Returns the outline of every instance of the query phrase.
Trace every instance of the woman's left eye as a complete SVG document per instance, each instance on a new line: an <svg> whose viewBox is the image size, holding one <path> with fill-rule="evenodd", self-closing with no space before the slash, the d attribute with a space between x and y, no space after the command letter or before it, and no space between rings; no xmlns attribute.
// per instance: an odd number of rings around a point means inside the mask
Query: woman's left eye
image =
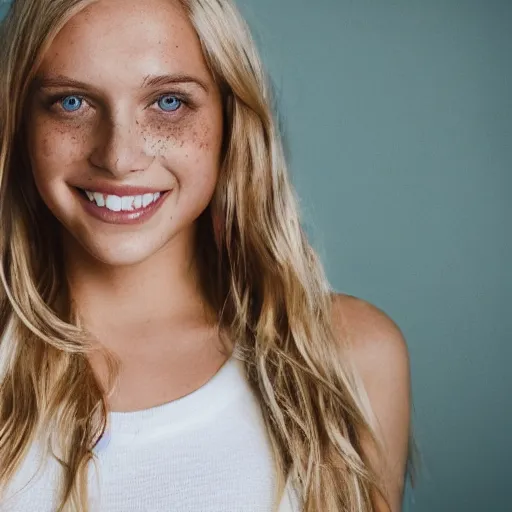
<svg viewBox="0 0 512 512"><path fill-rule="evenodd" d="M158 100L158 104L161 109L167 112L173 112L177 110L181 107L182 103L180 99L173 95L163 95Z"/></svg>

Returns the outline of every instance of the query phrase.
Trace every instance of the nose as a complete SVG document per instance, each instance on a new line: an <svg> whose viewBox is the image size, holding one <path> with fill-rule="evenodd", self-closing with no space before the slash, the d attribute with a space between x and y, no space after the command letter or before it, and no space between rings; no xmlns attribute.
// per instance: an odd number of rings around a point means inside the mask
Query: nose
<svg viewBox="0 0 512 512"><path fill-rule="evenodd" d="M146 152L145 143L144 139L139 129L136 121L129 119L110 119L97 133L97 143L94 149L90 155L90 162L95 166L101 168L116 177L121 177L132 172L142 171L148 168L154 158Z"/></svg>

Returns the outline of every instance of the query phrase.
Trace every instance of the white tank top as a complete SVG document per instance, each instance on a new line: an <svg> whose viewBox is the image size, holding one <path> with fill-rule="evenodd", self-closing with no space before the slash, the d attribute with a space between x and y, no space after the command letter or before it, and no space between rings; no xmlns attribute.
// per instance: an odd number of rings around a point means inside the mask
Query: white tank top
<svg viewBox="0 0 512 512"><path fill-rule="evenodd" d="M275 487L275 470L268 438L258 403L243 374L241 363L232 357L205 385L187 396L164 405L140 411L123 413L109 413L109 432L95 448L98 463L89 467L89 500L92 512L272 512ZM60 466L52 457L39 472L40 452L35 444L8 488L6 498L0 505L0 512L55 512ZM289 481L278 512L299 512L298 498Z"/></svg>

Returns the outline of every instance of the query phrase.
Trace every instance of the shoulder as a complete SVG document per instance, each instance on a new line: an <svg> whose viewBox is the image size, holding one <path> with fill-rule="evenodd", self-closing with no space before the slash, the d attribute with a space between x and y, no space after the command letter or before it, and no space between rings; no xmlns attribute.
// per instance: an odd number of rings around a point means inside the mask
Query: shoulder
<svg viewBox="0 0 512 512"><path fill-rule="evenodd" d="M406 342L400 328L385 312L368 302L353 296L342 294L334 294L332 302L332 317L335 333L339 339L340 343L345 343L353 357L358 371L371 380L380 376L384 371L409 374L409 357Z"/></svg>
<svg viewBox="0 0 512 512"><path fill-rule="evenodd" d="M378 458L370 447L368 454L375 469L383 479L393 511L400 509L408 452L410 416L410 370L408 349L403 334L395 322L384 312L375 306L359 298L341 294L335 294L332 303L332 319L335 334L345 349L342 353L351 360L366 392L376 422L375 429L383 449L382 456Z"/></svg>

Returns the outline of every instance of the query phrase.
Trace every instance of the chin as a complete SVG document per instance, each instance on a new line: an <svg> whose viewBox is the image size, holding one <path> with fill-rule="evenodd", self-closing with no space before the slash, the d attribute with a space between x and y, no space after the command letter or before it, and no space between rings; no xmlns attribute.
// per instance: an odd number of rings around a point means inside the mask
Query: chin
<svg viewBox="0 0 512 512"><path fill-rule="evenodd" d="M131 266L139 264L150 258L155 253L152 251L146 251L134 248L132 251L118 251L118 250L95 252L90 252L91 256L93 256L96 261L110 267L116 267Z"/></svg>
<svg viewBox="0 0 512 512"><path fill-rule="evenodd" d="M129 237L126 241L120 237L112 237L108 240L78 240L81 247L87 253L98 263L113 267L130 266L142 263L150 258L162 249L166 242L148 239L148 237Z"/></svg>

